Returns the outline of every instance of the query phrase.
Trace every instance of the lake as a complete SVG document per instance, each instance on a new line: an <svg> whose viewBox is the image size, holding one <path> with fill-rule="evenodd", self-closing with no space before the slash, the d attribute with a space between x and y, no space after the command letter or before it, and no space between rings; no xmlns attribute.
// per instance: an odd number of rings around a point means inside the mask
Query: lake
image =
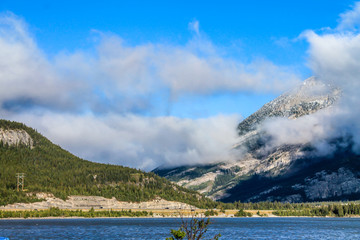
<svg viewBox="0 0 360 240"><path fill-rule="evenodd" d="M181 220L174 218L119 218L115 219L103 218L101 219L35 219L13 220L0 220L0 237L7 237L11 240L16 239L126 239L164 239L169 236L170 229L179 227ZM213 223L210 227L208 232L212 235L216 233L222 233L221 239L315 239L360 239L360 219L356 218L212 218Z"/></svg>

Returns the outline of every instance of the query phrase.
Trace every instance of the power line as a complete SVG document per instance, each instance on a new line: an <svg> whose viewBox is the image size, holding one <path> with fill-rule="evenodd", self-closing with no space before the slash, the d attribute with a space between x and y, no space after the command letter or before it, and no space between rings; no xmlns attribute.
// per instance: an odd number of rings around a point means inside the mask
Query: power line
<svg viewBox="0 0 360 240"><path fill-rule="evenodd" d="M17 191L19 191L21 187L21 192L22 191L24 191L24 183L25 173L16 173L17 183Z"/></svg>

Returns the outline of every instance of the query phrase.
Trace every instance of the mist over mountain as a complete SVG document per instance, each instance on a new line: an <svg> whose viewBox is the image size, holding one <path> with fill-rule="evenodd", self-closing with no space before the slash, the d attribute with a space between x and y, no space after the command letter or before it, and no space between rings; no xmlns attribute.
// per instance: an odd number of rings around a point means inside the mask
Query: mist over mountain
<svg viewBox="0 0 360 240"><path fill-rule="evenodd" d="M278 97L241 122L238 126L239 139L231 151L239 157L234 161L226 161L217 164L167 169L157 168L155 172L185 187L202 192L215 199L226 201L240 200L245 201L287 201L292 202L349 199L357 199L360 195L359 182L360 158L356 150L356 141L349 128L338 131L344 125L340 122L334 121L344 114L342 111L345 91L328 83L321 82L318 78L311 77L297 88Z"/></svg>

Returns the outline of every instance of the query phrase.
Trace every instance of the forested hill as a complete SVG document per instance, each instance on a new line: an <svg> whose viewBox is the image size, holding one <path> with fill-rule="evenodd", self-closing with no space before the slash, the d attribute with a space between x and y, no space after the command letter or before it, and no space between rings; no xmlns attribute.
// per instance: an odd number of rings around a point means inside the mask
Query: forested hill
<svg viewBox="0 0 360 240"><path fill-rule="evenodd" d="M55 145L36 131L20 123L0 119L0 205L4 205L9 203L35 201L26 195L26 193L33 192L45 192L52 193L57 197L64 199L70 195L87 195L102 196L108 198L115 197L121 201L130 201L137 202L151 200L158 196L167 200L188 203L200 207L210 207L214 206L214 202L193 191L175 185L164 178L160 177L153 173L148 173L138 170L126 167L114 165L95 163L81 159ZM25 173L25 192L16 192L16 173Z"/></svg>

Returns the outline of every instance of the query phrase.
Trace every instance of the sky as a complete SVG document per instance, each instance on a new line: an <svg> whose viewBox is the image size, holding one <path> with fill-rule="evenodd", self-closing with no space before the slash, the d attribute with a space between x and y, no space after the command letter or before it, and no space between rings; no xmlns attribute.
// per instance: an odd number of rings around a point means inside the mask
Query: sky
<svg viewBox="0 0 360 240"><path fill-rule="evenodd" d="M356 40L360 19L360 5L354 1L304 0L282 1L169 1L22 1L0 0L0 118L23 122L36 129L50 140L84 159L105 163L118 164L142 169L147 171L159 166L173 166L185 164L200 164L231 159L229 150L237 141L236 127L239 122L279 95L299 85L302 81L311 76L329 76L330 69L341 65L325 60L321 51L336 52L325 59L339 58L343 52L357 49ZM346 69L356 69L356 64L344 61L344 66L335 75ZM338 48L320 49L331 42ZM349 41L339 42L347 37ZM343 46L352 46L350 50ZM341 85L338 80L331 80Z"/></svg>

